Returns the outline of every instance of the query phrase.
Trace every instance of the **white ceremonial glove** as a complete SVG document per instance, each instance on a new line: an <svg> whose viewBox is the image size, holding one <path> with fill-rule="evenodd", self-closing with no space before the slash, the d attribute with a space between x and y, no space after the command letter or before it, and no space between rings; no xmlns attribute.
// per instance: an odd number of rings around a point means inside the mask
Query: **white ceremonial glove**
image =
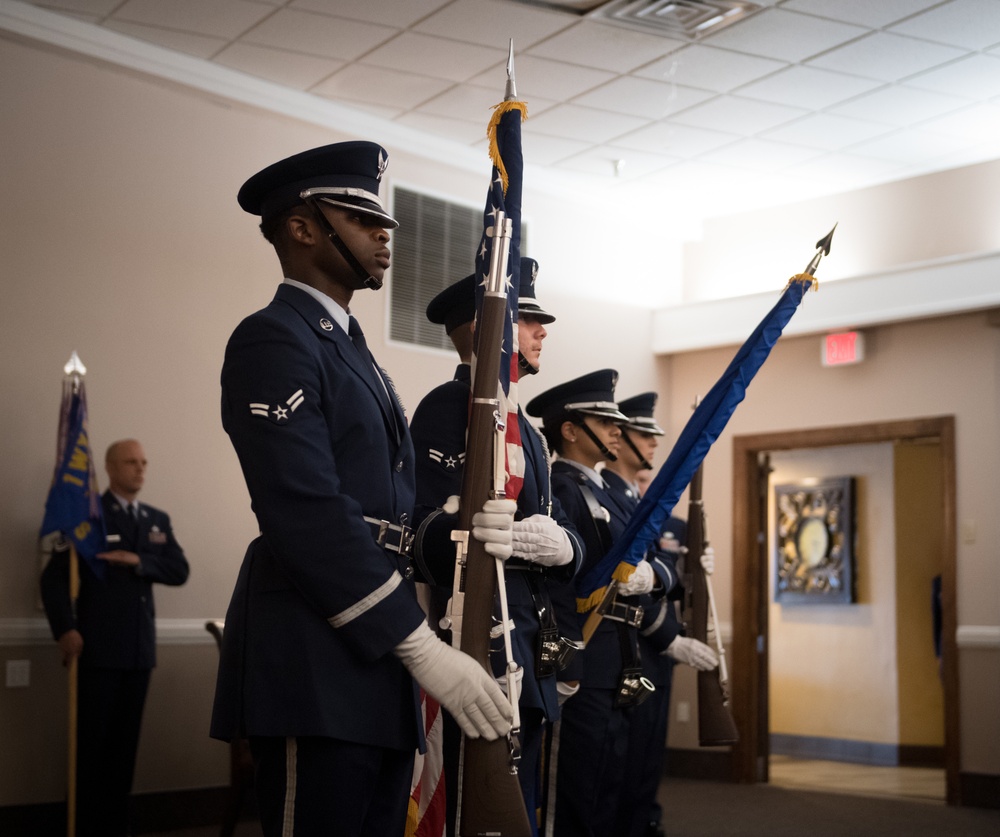
<svg viewBox="0 0 1000 837"><path fill-rule="evenodd" d="M714 549L710 545L705 547L700 560L700 563L706 575L712 575L714 571L715 559Z"/></svg>
<svg viewBox="0 0 1000 837"><path fill-rule="evenodd" d="M627 582L618 584L617 592L624 596L641 595L652 591L655 580L655 574L651 565L646 561L640 561L637 565L635 570Z"/></svg>
<svg viewBox="0 0 1000 837"><path fill-rule="evenodd" d="M506 735L511 730L512 712L510 704L497 682L470 656L452 647L438 638L424 622L393 650L416 682L450 712L466 736L473 738L482 737L490 741Z"/></svg>
<svg viewBox="0 0 1000 837"><path fill-rule="evenodd" d="M708 671L718 667L718 658L716 652L707 644L691 638L678 636L670 644L666 650L662 653L677 661L688 665L700 671Z"/></svg>
<svg viewBox="0 0 1000 837"><path fill-rule="evenodd" d="M513 522L512 537L512 553L530 562L551 567L564 565L573 560L573 549L568 535L565 530L548 515L536 514L525 519Z"/></svg>
<svg viewBox="0 0 1000 837"><path fill-rule="evenodd" d="M576 694L580 689L579 683L572 684L564 681L556 681L557 695L557 705L562 706L565 702Z"/></svg>
<svg viewBox="0 0 1000 837"><path fill-rule="evenodd" d="M448 514L454 515L458 513L460 508L460 499L459 495L450 495L442 507L443 511Z"/></svg>
<svg viewBox="0 0 1000 837"><path fill-rule="evenodd" d="M516 507L516 501L504 499L505 500L487 500L484 504L482 511L476 513L472 519L472 536L483 544L488 553L504 560L510 557L512 550L512 529Z"/></svg>

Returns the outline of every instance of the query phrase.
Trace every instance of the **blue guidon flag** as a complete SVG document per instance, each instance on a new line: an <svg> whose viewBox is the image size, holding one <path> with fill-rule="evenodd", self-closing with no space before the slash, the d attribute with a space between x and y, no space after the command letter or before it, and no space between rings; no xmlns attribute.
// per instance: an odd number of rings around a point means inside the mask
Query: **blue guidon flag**
<svg viewBox="0 0 1000 837"><path fill-rule="evenodd" d="M520 231L523 163L521 147L521 122L527 115L526 103L514 100L509 92L507 99L495 106L487 130L490 154L493 164L492 177L484 211L484 231L476 257L476 309L478 322L483 308L483 301L490 268L494 227L498 212L502 211L513 222L507 266L506 286L508 315L506 319L499 374L498 393L506 419L505 494L508 499L516 499L523 484L525 468L517 415L518 411L517 393L518 365L517 321L520 262ZM509 63L508 72L513 73Z"/></svg>
<svg viewBox="0 0 1000 837"><path fill-rule="evenodd" d="M76 376L64 381L57 448L57 460L52 482L46 502L45 513L40 533L43 537L58 531L73 544L77 552L97 576L103 578L106 564L95 556L106 549L106 534L93 457L89 440L86 396L83 381Z"/></svg>
<svg viewBox="0 0 1000 837"><path fill-rule="evenodd" d="M579 583L578 613L586 613L600 603L611 580L623 582L628 579L650 546L656 543L671 512L713 443L722 432L739 403L744 399L747 388L801 302L803 294L817 282L809 273L803 273L793 277L778 301L739 350L723 374L692 414L663 465L651 483L622 535L601 560Z"/></svg>

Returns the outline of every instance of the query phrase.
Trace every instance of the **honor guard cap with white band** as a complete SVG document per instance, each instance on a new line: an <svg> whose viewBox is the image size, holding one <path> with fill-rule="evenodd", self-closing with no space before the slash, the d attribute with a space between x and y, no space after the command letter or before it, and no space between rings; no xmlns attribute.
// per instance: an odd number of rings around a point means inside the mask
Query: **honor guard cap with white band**
<svg viewBox="0 0 1000 837"><path fill-rule="evenodd" d="M378 195L379 185L387 164L388 153L378 144L366 141L350 141L323 146L299 153L270 165L247 180L240 189L237 198L240 205L246 212L265 218L314 198L341 208L352 209L374 217L387 229L398 228L398 223L384 208Z"/></svg>
<svg viewBox="0 0 1000 837"><path fill-rule="evenodd" d="M554 387L538 395L528 403L525 409L529 415L541 418L546 426L561 420L566 414L579 413L612 419L618 422L626 421L627 417L620 412L614 398L614 391L618 378L618 372L612 369L605 369L590 373Z"/></svg>
<svg viewBox="0 0 1000 837"><path fill-rule="evenodd" d="M618 408L628 419L620 425L625 429L658 436L662 436L666 433L656 422L653 416L658 394L654 392L647 392L618 402Z"/></svg>
<svg viewBox="0 0 1000 837"><path fill-rule="evenodd" d="M541 324L547 324L555 321L555 316L547 312L539 305L535 295L535 284L538 272L538 263L532 258L523 257L520 261L520 269L518 307L519 314L532 317Z"/></svg>

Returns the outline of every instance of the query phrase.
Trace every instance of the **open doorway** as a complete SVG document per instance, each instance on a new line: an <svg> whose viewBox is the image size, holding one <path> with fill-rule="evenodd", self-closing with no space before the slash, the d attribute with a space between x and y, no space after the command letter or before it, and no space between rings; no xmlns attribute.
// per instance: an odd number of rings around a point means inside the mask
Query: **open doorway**
<svg viewBox="0 0 1000 837"><path fill-rule="evenodd" d="M832 447L927 442L935 451L939 500L933 501L940 512L940 562L942 614L942 654L941 677L944 701L944 748L946 799L951 804L960 804L958 778L959 761L957 660L955 642L955 516L954 421L951 416L895 422L739 437L734 439L734 589L740 590L733 603L733 712L742 737L733 754L734 778L745 783L769 780L770 737L769 696L771 597L769 587L770 553L768 533L768 499L772 488L770 457L778 452L815 450ZM900 724L913 723L912 707L900 708ZM913 592L902 591L905 598Z"/></svg>

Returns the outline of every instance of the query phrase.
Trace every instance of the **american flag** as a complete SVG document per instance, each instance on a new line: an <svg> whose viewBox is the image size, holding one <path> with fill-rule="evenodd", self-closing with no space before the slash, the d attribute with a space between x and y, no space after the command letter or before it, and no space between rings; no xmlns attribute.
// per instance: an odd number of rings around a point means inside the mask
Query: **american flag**
<svg viewBox="0 0 1000 837"><path fill-rule="evenodd" d="M494 227L498 212L503 212L512 222L506 281L508 315L505 324L497 394L506 419L505 495L509 499L516 499L523 484L525 466L517 417L518 409L517 395L518 365L517 320L520 264L520 233L522 182L521 122L527 112L525 102L506 100L495 107L487 131L493 168L484 213L483 235L476 257L477 288L476 295L477 322L481 314L492 254Z"/></svg>

